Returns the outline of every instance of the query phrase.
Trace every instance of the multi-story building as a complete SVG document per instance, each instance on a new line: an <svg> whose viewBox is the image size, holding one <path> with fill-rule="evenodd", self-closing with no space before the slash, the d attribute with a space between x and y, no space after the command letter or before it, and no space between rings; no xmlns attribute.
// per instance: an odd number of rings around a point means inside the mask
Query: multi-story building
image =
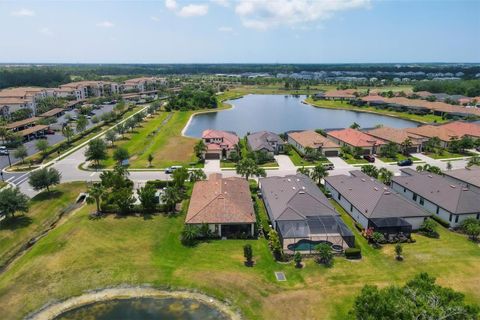
<svg viewBox="0 0 480 320"><path fill-rule="evenodd" d="M157 87L157 85L160 85L166 82L164 78L151 77L139 77L141 78L136 78L127 80L123 83L122 87L123 91L136 91L141 93L147 91L158 88Z"/></svg>
<svg viewBox="0 0 480 320"><path fill-rule="evenodd" d="M40 99L46 97L48 94L46 88L34 87L19 87L17 88L11 88L0 90L0 115L9 118L12 113L22 109L27 108L32 111L32 115L36 115L36 102Z"/></svg>
<svg viewBox="0 0 480 320"><path fill-rule="evenodd" d="M57 96L74 96L78 100L82 100L87 98L96 97L101 97L119 93L119 86L116 82L102 81L79 81L61 85L57 91Z"/></svg>

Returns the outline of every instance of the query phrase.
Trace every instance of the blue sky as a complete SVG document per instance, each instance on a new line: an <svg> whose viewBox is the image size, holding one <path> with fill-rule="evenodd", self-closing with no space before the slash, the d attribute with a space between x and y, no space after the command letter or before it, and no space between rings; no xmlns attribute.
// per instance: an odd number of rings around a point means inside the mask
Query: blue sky
<svg viewBox="0 0 480 320"><path fill-rule="evenodd" d="M480 1L424 1L322 0L266 0L142 1L37 1L0 1L0 62L159 63L326 63L359 62L480 62Z"/></svg>

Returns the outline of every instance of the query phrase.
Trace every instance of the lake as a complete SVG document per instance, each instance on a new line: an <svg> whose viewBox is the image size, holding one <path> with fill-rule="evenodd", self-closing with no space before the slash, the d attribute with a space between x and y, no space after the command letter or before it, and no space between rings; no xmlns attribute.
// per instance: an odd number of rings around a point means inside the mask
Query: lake
<svg viewBox="0 0 480 320"><path fill-rule="evenodd" d="M203 113L194 116L185 131L185 136L200 137L204 129L213 129L233 131L242 137L248 132L253 132L265 130L280 133L292 130L321 129L333 129L349 127L354 122L358 123L363 128L370 128L380 124L387 126L399 128L416 127L418 123L411 121L375 114L343 110L317 108L300 102L307 97L303 96L264 95L251 94L238 99L226 101L235 107L231 109L217 112Z"/></svg>
<svg viewBox="0 0 480 320"><path fill-rule="evenodd" d="M118 299L107 301L97 302L83 306L77 308L66 312L54 319L57 320L90 320L152 320L156 319L171 320L226 320L230 318L214 307L202 302L192 299L168 298L130 298L128 299Z"/></svg>

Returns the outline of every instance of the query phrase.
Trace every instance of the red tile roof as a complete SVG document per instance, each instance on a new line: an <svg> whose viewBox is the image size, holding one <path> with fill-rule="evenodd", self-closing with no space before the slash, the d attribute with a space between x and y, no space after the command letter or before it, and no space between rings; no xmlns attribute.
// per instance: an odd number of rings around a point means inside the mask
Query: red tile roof
<svg viewBox="0 0 480 320"><path fill-rule="evenodd" d="M209 150L218 150L226 148L227 149L233 149L239 143L239 139L237 135L231 132L216 130L208 129L202 132L202 139L222 139L222 142L216 143L218 142L205 142Z"/></svg>
<svg viewBox="0 0 480 320"><path fill-rule="evenodd" d="M314 131L308 130L310 131L294 132L288 133L288 137L289 136L304 148L309 147L317 149L321 147L324 148L340 148L340 146L334 142Z"/></svg>
<svg viewBox="0 0 480 320"><path fill-rule="evenodd" d="M357 130L349 128L346 129L331 131L327 133L329 137L330 136L346 143L352 146L361 147L371 147L375 145L383 145L387 143L383 140L379 139Z"/></svg>
<svg viewBox="0 0 480 320"><path fill-rule="evenodd" d="M403 143L405 140L410 139L414 145L420 145L425 138L421 136L414 134L402 129L398 129L389 127L380 127L367 132L368 134L381 139L399 144Z"/></svg>
<svg viewBox="0 0 480 320"><path fill-rule="evenodd" d="M480 138L480 124L470 123L458 121L454 121L456 122L451 122L440 126L440 127L451 131L455 133L458 137L462 137L466 135Z"/></svg>
<svg viewBox="0 0 480 320"><path fill-rule="evenodd" d="M196 182L193 189L185 222L190 224L215 223L221 224L236 223L255 223L256 220L248 182L246 179L234 177L228 178L222 178L221 174L212 174L209 178L209 180Z"/></svg>

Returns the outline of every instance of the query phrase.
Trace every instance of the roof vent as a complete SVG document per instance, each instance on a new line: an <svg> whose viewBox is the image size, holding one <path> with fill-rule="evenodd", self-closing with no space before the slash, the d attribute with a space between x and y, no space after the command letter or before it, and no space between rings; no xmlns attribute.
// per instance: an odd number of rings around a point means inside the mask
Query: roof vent
<svg viewBox="0 0 480 320"><path fill-rule="evenodd" d="M464 188L461 190L465 191L469 191L469 189L468 188Z"/></svg>
<svg viewBox="0 0 480 320"><path fill-rule="evenodd" d="M292 180L289 178L286 180L290 182Z"/></svg>
<svg viewBox="0 0 480 320"><path fill-rule="evenodd" d="M293 186L292 189L295 190L296 188L297 187Z"/></svg>
<svg viewBox="0 0 480 320"><path fill-rule="evenodd" d="M301 187L303 188L301 189L306 190L306 187L304 186Z"/></svg>
<svg viewBox="0 0 480 320"><path fill-rule="evenodd" d="M361 180L361 181L365 182L366 181L363 177Z"/></svg>
<svg viewBox="0 0 480 320"><path fill-rule="evenodd" d="M451 188L456 188L456 186L454 185L450 185Z"/></svg>
<svg viewBox="0 0 480 320"><path fill-rule="evenodd" d="M305 194L305 192L303 191L299 191L299 194Z"/></svg>
<svg viewBox="0 0 480 320"><path fill-rule="evenodd" d="M299 182L301 180L297 178L296 181Z"/></svg>
<svg viewBox="0 0 480 320"><path fill-rule="evenodd" d="M429 174L428 173L428 177L433 178L433 176Z"/></svg>
<svg viewBox="0 0 480 320"><path fill-rule="evenodd" d="M375 191L376 191L380 190L376 187L374 187Z"/></svg>
<svg viewBox="0 0 480 320"><path fill-rule="evenodd" d="M384 194L387 195L391 194L391 192L387 191L385 191Z"/></svg>

